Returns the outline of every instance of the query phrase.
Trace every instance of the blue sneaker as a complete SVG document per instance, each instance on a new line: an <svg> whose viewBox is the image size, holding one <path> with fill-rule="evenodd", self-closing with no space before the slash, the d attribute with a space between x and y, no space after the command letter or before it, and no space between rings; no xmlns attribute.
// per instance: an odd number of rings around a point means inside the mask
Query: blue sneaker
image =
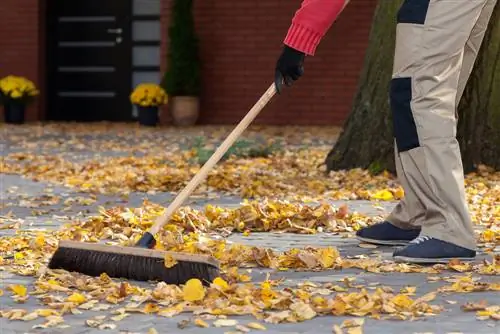
<svg viewBox="0 0 500 334"><path fill-rule="evenodd" d="M358 240L365 242L374 244L394 246L397 245L406 245L412 240L418 237L420 233L420 229L405 230L397 227L386 221L367 227L357 231L356 235Z"/></svg>
<svg viewBox="0 0 500 334"><path fill-rule="evenodd" d="M465 261L475 260L474 259L476 255L476 251L465 248L440 240L427 236L421 236L411 242L405 247L396 250L393 254L394 259L396 262L417 263L448 263L450 260L455 259Z"/></svg>

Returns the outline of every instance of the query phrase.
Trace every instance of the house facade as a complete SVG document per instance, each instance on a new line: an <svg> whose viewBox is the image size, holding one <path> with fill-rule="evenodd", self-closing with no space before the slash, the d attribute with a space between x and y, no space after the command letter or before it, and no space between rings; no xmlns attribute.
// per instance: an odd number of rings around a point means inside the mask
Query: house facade
<svg viewBox="0 0 500 334"><path fill-rule="evenodd" d="M27 120L84 121L126 121L135 119L135 112L127 98L134 86L142 82L159 82L165 69L168 49L168 29L172 0L92 0L78 1L56 0L1 0L0 6L0 77L11 75L24 76L35 82L42 94L28 110ZM238 0L200 0L195 2L195 23L200 42L200 55L202 62L202 83L200 124L228 124L238 122L272 82L276 60L281 50L281 44L295 10L300 6L301 0L272 0L260 1ZM255 120L256 124L283 125L341 125L349 112L356 89L363 62L373 15L377 0L352 0L324 38L315 56L306 59L304 76L295 85L273 100ZM162 112L162 122L167 124L170 120L167 107Z"/></svg>

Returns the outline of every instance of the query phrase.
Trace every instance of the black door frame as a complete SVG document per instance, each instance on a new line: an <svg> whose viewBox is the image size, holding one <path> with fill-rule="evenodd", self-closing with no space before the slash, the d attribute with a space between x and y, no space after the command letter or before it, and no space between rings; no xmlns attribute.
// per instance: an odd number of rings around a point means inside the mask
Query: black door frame
<svg viewBox="0 0 500 334"><path fill-rule="evenodd" d="M54 82L58 69L58 64L55 55L57 51L57 36L51 32L56 31L52 24L57 24L58 16L57 11L50 9L53 8L52 2L58 0L46 0L45 3L45 60L45 86L46 90L45 99L45 119L51 121L61 121L60 113L50 109L54 103L54 98L57 98L56 86ZM130 88L132 80L132 0L119 0L126 9L127 15L120 20L124 30L126 29L128 38L123 38L121 48L129 51L115 59L118 68L121 68L123 80L121 89L125 90L130 93ZM130 108L126 108L117 115L116 119L108 120L109 121L127 122L134 121L132 114L130 104ZM73 119L70 117L66 117L65 121L81 121L78 119ZM124 98L128 98L129 93Z"/></svg>

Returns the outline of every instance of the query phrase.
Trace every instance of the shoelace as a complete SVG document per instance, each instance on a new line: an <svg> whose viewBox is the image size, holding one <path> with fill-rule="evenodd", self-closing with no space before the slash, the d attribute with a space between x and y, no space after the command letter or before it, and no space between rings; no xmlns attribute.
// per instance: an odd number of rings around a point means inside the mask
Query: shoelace
<svg viewBox="0 0 500 334"><path fill-rule="evenodd" d="M420 236L418 237L410 242L410 243L415 244L419 244L421 243L432 239L432 237L426 236Z"/></svg>

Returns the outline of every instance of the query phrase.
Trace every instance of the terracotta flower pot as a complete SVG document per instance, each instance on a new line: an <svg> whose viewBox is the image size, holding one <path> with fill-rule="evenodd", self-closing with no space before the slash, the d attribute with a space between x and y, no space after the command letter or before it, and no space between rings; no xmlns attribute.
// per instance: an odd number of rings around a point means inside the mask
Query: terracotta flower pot
<svg viewBox="0 0 500 334"><path fill-rule="evenodd" d="M179 126L191 126L195 124L198 119L199 115L199 101L198 97L182 96L176 96L171 98L171 102L169 107L173 120L174 125Z"/></svg>

